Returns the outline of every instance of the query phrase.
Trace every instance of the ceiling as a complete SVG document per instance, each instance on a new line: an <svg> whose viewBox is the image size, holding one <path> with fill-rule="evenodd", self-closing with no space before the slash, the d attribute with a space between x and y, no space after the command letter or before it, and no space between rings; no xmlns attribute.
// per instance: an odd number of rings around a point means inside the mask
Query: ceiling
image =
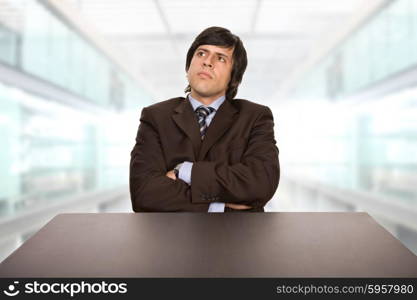
<svg viewBox="0 0 417 300"><path fill-rule="evenodd" d="M237 96L259 102L269 100L277 93L281 83L304 62L314 49L320 45L320 38L334 34L365 4L366 0L335 1L331 0L149 0L64 0L71 6L99 33L113 44L124 49L128 56L129 65L136 69L149 81L152 88L161 99L154 99L159 101L182 94L187 83L184 69L186 53L195 36L204 29L211 26L224 26L242 38L248 54L248 66Z"/></svg>

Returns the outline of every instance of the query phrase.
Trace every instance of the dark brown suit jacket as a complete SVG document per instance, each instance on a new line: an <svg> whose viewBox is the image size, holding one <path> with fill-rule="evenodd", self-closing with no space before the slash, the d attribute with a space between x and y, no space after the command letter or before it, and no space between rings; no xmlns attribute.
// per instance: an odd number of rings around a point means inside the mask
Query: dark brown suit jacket
<svg viewBox="0 0 417 300"><path fill-rule="evenodd" d="M267 107L243 99L225 100L216 113L207 130L205 138L201 141L197 118L188 99L178 97L143 108L135 145L131 153L130 172L130 191L133 210L137 212L191 211L196 212L207 212L210 202L223 202L249 205L253 207L252 211L263 211L263 207L273 196L277 188L280 176L278 156L278 150L274 136L272 111ZM173 180L167 177L166 173L178 164L185 161L193 162L191 177L191 186L181 180Z"/></svg>

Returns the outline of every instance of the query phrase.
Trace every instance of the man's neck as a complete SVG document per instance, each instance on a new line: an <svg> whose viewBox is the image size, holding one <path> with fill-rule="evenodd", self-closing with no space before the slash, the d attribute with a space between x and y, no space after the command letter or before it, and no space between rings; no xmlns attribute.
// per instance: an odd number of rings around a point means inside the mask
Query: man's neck
<svg viewBox="0 0 417 300"><path fill-rule="evenodd" d="M191 91L190 96L191 94L191 97L197 100L202 103L206 106L208 106L224 94L219 94L211 96L205 97L195 93L196 92Z"/></svg>

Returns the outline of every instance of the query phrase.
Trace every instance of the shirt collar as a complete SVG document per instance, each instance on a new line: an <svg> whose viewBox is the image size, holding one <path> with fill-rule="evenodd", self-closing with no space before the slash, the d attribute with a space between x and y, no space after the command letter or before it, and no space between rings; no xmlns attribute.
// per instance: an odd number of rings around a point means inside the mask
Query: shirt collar
<svg viewBox="0 0 417 300"><path fill-rule="evenodd" d="M225 96L223 95L218 98L208 106L211 107L215 109L217 111L218 109L225 100ZM202 105L206 107L208 107L196 99L195 99L189 94L188 93L188 98L192 106L194 111L200 106Z"/></svg>

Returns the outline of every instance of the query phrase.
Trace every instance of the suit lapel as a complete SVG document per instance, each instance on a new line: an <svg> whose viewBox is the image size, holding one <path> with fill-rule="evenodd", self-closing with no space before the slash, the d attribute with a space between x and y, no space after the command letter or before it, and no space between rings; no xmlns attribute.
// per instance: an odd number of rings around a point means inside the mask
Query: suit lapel
<svg viewBox="0 0 417 300"><path fill-rule="evenodd" d="M202 143L201 148L198 154L198 161L203 160L205 156L210 149L219 138L224 134L226 130L230 128L234 121L238 111L232 104L230 100L225 100L216 113L208 128L204 139ZM198 128L197 129L198 135L200 135Z"/></svg>
<svg viewBox="0 0 417 300"><path fill-rule="evenodd" d="M197 157L201 146L201 138L198 123L194 112L193 111L191 103L187 99L183 99L179 105L175 108L174 113L172 117L174 121L179 127L190 139L192 143L195 157Z"/></svg>

